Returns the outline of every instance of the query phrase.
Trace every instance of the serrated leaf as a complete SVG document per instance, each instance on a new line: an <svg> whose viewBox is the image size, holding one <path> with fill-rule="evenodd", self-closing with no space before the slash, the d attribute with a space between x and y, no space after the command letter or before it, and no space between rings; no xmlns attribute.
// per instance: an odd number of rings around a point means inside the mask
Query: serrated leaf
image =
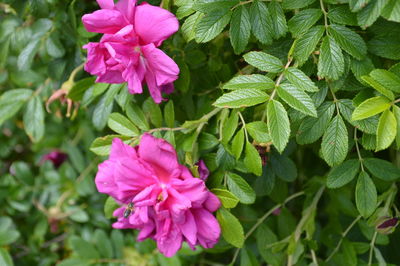
<svg viewBox="0 0 400 266"><path fill-rule="evenodd" d="M81 238L74 235L69 239L70 241L70 245L74 252L79 255L79 257L86 259L99 259L100 257L99 253L98 252L92 244Z"/></svg>
<svg viewBox="0 0 400 266"><path fill-rule="evenodd" d="M375 135L364 133L361 139L361 143L364 149L373 151L374 150L376 149L376 135Z"/></svg>
<svg viewBox="0 0 400 266"><path fill-rule="evenodd" d="M319 9L306 9L301 11L292 17L288 22L288 27L294 38L298 38L304 34L319 20L322 15L322 11Z"/></svg>
<svg viewBox="0 0 400 266"><path fill-rule="evenodd" d="M65 50L63 46L59 40L55 35L51 35L53 36L48 37L46 41L46 48L49 55L55 58L59 58L64 56L65 52Z"/></svg>
<svg viewBox="0 0 400 266"><path fill-rule="evenodd" d="M240 222L235 216L225 209L224 208L220 208L217 212L217 219L221 227L222 235L226 241L236 247L240 248L243 246L244 240L244 235L243 228Z"/></svg>
<svg viewBox="0 0 400 266"><path fill-rule="evenodd" d="M313 92L316 92L320 90L318 88L314 83L305 73L298 69L293 67L290 67L286 69L284 73L287 80L291 83L297 87L302 90Z"/></svg>
<svg viewBox="0 0 400 266"><path fill-rule="evenodd" d="M215 38L219 34L220 34L225 27L229 22L231 18L232 13L229 9L227 10L216 10L209 13L202 17L196 27L195 34L195 38L197 42L204 43L209 41Z"/></svg>
<svg viewBox="0 0 400 266"><path fill-rule="evenodd" d="M400 177L400 169L388 161L376 158L367 158L363 160L363 162L365 166L372 175L382 180L389 182L395 181L399 179Z"/></svg>
<svg viewBox="0 0 400 266"><path fill-rule="evenodd" d="M165 122L168 127L173 128L175 123L175 119L174 104L172 100L169 100L167 104L165 105L164 110L164 118Z"/></svg>
<svg viewBox="0 0 400 266"><path fill-rule="evenodd" d="M264 102L268 100L269 96L264 92L257 89L240 89L242 90L237 90L224 94L216 100L212 105L223 108L238 108L251 106L259 104Z"/></svg>
<svg viewBox="0 0 400 266"><path fill-rule="evenodd" d="M148 117L152 124L156 127L162 127L162 121L163 119L161 110L159 105L155 103L151 97L149 97L143 102L142 106L142 110L146 117Z"/></svg>
<svg viewBox="0 0 400 266"><path fill-rule="evenodd" d="M232 173L227 173L227 184L230 192L231 192L238 198L241 203L246 204L250 204L254 203L256 196L254 191L248 183L240 176L236 174Z"/></svg>
<svg viewBox="0 0 400 266"><path fill-rule="evenodd" d="M258 0L256 0L251 4L250 11L251 29L254 35L261 43L266 44L270 44L272 41L272 34L273 30L272 25L272 19L265 3Z"/></svg>
<svg viewBox="0 0 400 266"><path fill-rule="evenodd" d="M39 97L40 96L35 95L32 99L28 101L24 114L23 118L24 126L25 131L33 142L39 142L44 135L45 130L44 115L44 110L43 105Z"/></svg>
<svg viewBox="0 0 400 266"><path fill-rule="evenodd" d="M275 100L270 100L267 105L267 110L268 128L272 141L274 145L280 153L284 150L289 139L290 133L290 124L289 119L287 113L285 109L281 103Z"/></svg>
<svg viewBox="0 0 400 266"><path fill-rule="evenodd" d="M347 184L352 181L357 174L359 170L360 166L360 164L359 160L355 159L351 159L351 160L346 161L341 164L334 167L332 169L329 173L327 177L327 187L330 188L339 188Z"/></svg>
<svg viewBox="0 0 400 266"><path fill-rule="evenodd" d="M386 5L389 1L390 0L377 0L369 2L365 7L364 6L361 10L357 15L358 22L360 26L365 28L373 24L378 18Z"/></svg>
<svg viewBox="0 0 400 266"><path fill-rule="evenodd" d="M394 105L393 108L393 112L395 116L397 122L397 126L396 143L397 149L399 149L400 147L400 108L396 105Z"/></svg>
<svg viewBox="0 0 400 266"><path fill-rule="evenodd" d="M311 53L315 51L316 47L325 31L325 27L318 25L320 26L315 26L311 28L303 35L298 39L294 49L294 55L295 59L300 63L298 64L303 64L309 57Z"/></svg>
<svg viewBox="0 0 400 266"><path fill-rule="evenodd" d="M386 88L393 91L393 92L400 93L400 77L397 75L389 71L382 69L373 69L375 70L371 71L369 75L376 81Z"/></svg>
<svg viewBox="0 0 400 266"><path fill-rule="evenodd" d="M242 154L244 142L244 131L242 127L236 134L232 141L232 152L236 159L238 160Z"/></svg>
<svg viewBox="0 0 400 266"><path fill-rule="evenodd" d="M253 51L244 55L244 58L246 62L255 67L263 71L265 71L275 73L281 72L283 69L283 64L280 59L276 57L263 52L259 52Z"/></svg>
<svg viewBox="0 0 400 266"><path fill-rule="evenodd" d="M333 166L339 164L344 161L347 155L348 151L348 134L347 129L341 116L337 114L332 120L323 136L321 146L322 153L323 157L328 164L328 165Z"/></svg>
<svg viewBox="0 0 400 266"><path fill-rule="evenodd" d="M146 131L149 130L149 125L143 112L140 107L134 104L130 105L128 105L126 109L126 114L131 121L138 127L141 129Z"/></svg>
<svg viewBox="0 0 400 266"><path fill-rule="evenodd" d="M237 8L233 12L231 21L230 26L230 40L235 53L238 54L242 53L245 49L249 40L250 36L251 29L250 18L249 12L245 6L242 5Z"/></svg>
<svg viewBox="0 0 400 266"><path fill-rule="evenodd" d="M13 89L7 91L0 96L0 125L1 125L7 120L17 113L28 99L30 98L33 92L32 90L26 89Z"/></svg>
<svg viewBox="0 0 400 266"><path fill-rule="evenodd" d="M297 177L297 168L294 162L288 157L283 155L275 154L271 157L271 170L282 180L286 182L293 182Z"/></svg>
<svg viewBox="0 0 400 266"><path fill-rule="evenodd" d="M328 17L331 21L335 23L347 25L356 26L358 25L357 20L356 14L351 12L351 11L347 5L337 5L339 6L334 6L331 8L329 8Z"/></svg>
<svg viewBox="0 0 400 266"><path fill-rule="evenodd" d="M269 5L268 6L269 12L272 19L272 29L273 37L276 39L285 36L288 29L285 16L281 6L279 2L275 1L271 1Z"/></svg>
<svg viewBox="0 0 400 266"><path fill-rule="evenodd" d="M252 173L258 176L262 175L262 163L261 158L257 150L250 142L246 142L245 149L245 154L244 163L247 169Z"/></svg>
<svg viewBox="0 0 400 266"><path fill-rule="evenodd" d="M93 77L88 77L90 78L85 78L78 81L74 83L72 87L68 92L67 96L68 98L73 100L74 101L80 101L84 95L85 91L86 91L92 86L96 86L95 83L95 78Z"/></svg>
<svg viewBox="0 0 400 266"><path fill-rule="evenodd" d="M379 96L377 96L369 99L363 102L358 106L357 106L352 115L352 119L354 120L358 120L367 118L380 113L388 109L391 105L391 101L385 97Z"/></svg>
<svg viewBox="0 0 400 266"><path fill-rule="evenodd" d="M357 208L361 215L365 218L369 217L375 210L377 206L377 193L375 185L372 180L366 172L361 172L358 178L355 194L356 204Z"/></svg>
<svg viewBox="0 0 400 266"><path fill-rule="evenodd" d="M351 70L358 81L362 83L363 82L361 78L361 76L368 75L374 68L374 66L370 58L368 57L366 57L362 60L351 59L351 64L350 66Z"/></svg>
<svg viewBox="0 0 400 266"><path fill-rule="evenodd" d="M376 151L382 150L388 148L394 140L396 136L397 132L397 123L396 119L394 115L390 110L385 110L387 111L384 111L379 120L378 126L376 134Z"/></svg>
<svg viewBox="0 0 400 266"><path fill-rule="evenodd" d="M314 116L312 117L317 117L317 112L315 108L314 104L310 96L303 91L289 83L285 83L283 84L282 84L276 88L279 96L281 98L290 106L295 109L307 115Z"/></svg>
<svg viewBox="0 0 400 266"><path fill-rule="evenodd" d="M223 207L228 209L233 208L235 208L238 203L239 203L239 199L233 194L230 191L223 189L222 189L215 188L210 191L217 196L221 202L221 203Z"/></svg>
<svg viewBox="0 0 400 266"><path fill-rule="evenodd" d="M107 136L96 138L92 143L89 149L94 153L100 156L106 156L110 154L111 145L114 138L119 138L125 142L125 144L129 142L131 138L126 136L114 135L107 135Z"/></svg>
<svg viewBox="0 0 400 266"><path fill-rule="evenodd" d="M246 124L246 128L249 134L254 140L255 141L259 143L267 143L271 141L271 138L269 134L268 133L268 126L265 122L261 121L257 121L249 123Z"/></svg>
<svg viewBox="0 0 400 266"><path fill-rule="evenodd" d="M341 114L344 118L346 120L352 125L361 131L370 134L376 134L376 131L378 123L378 116L373 116L365 119L359 120L356 121L352 120L352 114L354 110L355 109L351 100L347 99L340 99L338 103Z"/></svg>
<svg viewBox="0 0 400 266"><path fill-rule="evenodd" d="M216 10L228 10L239 2L238 0L196 0L193 6L193 9L205 13L209 13Z"/></svg>
<svg viewBox="0 0 400 266"><path fill-rule="evenodd" d="M311 4L317 0L283 0L282 3L284 9L298 9L303 8Z"/></svg>
<svg viewBox="0 0 400 266"><path fill-rule="evenodd" d="M388 4L385 7L381 14L383 17L390 21L399 22L400 22L400 1L394 0L389 0Z"/></svg>
<svg viewBox="0 0 400 266"><path fill-rule="evenodd" d="M133 123L127 118L121 114L117 113L113 113L109 116L107 123L109 128L113 130L115 132L121 135L134 137L139 135L139 131Z"/></svg>
<svg viewBox="0 0 400 266"><path fill-rule="evenodd" d="M332 118L335 109L335 105L331 102L324 102L317 110L318 117L306 117L300 125L296 137L297 142L300 144L309 144L314 142L319 139L323 135L329 124Z"/></svg>
<svg viewBox="0 0 400 266"><path fill-rule="evenodd" d="M33 39L21 52L18 57L17 63L19 71L25 71L29 69L30 69L32 63L35 56L39 49L40 43L40 39Z"/></svg>
<svg viewBox="0 0 400 266"><path fill-rule="evenodd" d="M331 24L328 29L328 31L339 45L341 48L354 57L360 60L366 55L367 51L367 47L363 39L358 34L346 27L341 25Z"/></svg>
<svg viewBox="0 0 400 266"><path fill-rule="evenodd" d="M238 126L238 121L239 117L238 116L237 111L234 110L226 121L224 122L221 134L222 134L222 143L228 143L234 134Z"/></svg>
<svg viewBox="0 0 400 266"><path fill-rule="evenodd" d="M181 28L182 33L186 41L188 42L194 39L196 34L195 31L196 28L201 19L204 15L202 13L198 12L195 13L188 17L182 25Z"/></svg>
<svg viewBox="0 0 400 266"><path fill-rule="evenodd" d="M349 5L351 9L352 12L356 12L360 10L366 6L371 0L349 0Z"/></svg>
<svg viewBox="0 0 400 266"><path fill-rule="evenodd" d="M320 54L318 64L318 76L329 79L333 80L337 80L344 72L344 60L342 52L340 48L334 39L330 36L326 36L323 40L320 50Z"/></svg>
<svg viewBox="0 0 400 266"><path fill-rule="evenodd" d="M392 91L391 91L381 84L371 77L369 76L362 76L361 79L366 83L375 89L383 95L392 100L394 100L395 97Z"/></svg>
<svg viewBox="0 0 400 266"><path fill-rule="evenodd" d="M270 78L264 75L258 74L254 74L250 75L240 75L235 77L223 85L223 89L231 90L244 89L254 89L267 90L272 88L276 85L275 84Z"/></svg>

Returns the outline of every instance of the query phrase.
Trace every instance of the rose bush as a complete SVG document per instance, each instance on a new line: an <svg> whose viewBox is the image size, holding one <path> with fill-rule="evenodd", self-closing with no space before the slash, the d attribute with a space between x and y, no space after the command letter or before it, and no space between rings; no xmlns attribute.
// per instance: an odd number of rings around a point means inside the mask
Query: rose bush
<svg viewBox="0 0 400 266"><path fill-rule="evenodd" d="M400 218L398 193L400 133L400 2L396 0L211 0L152 0L147 2L130 0L67 1L53 0L6 0L0 3L0 210L0 265L344 265L399 265L400 257L397 248L400 243L398 226Z"/></svg>

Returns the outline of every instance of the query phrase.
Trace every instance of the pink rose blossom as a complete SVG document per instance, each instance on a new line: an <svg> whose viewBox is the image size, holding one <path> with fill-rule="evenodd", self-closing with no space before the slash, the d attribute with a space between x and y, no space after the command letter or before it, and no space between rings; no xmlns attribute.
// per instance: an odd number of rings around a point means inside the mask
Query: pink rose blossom
<svg viewBox="0 0 400 266"><path fill-rule="evenodd" d="M169 257L174 255L180 248L183 241L187 242L192 249L196 245L200 245L206 248L212 248L217 242L220 235L220 227L213 214L220 206L219 199L206 188L204 181L198 178L194 178L188 169L179 163L176 152L172 146L164 140L155 138L149 134L144 134L139 145L133 148L125 144L118 138L114 138L111 150L110 158L101 164L95 180L98 190L102 193L108 194L118 201L122 206L114 211L114 216L118 217L118 221L112 226L119 229L132 228L139 230L138 241L148 238L156 240L159 251Z"/></svg>
<svg viewBox="0 0 400 266"><path fill-rule="evenodd" d="M121 0L115 6L113 0L97 0L102 9L82 17L83 24L89 32L96 32L104 34L99 43L89 43L82 48L88 49L88 58L84 68L89 73L98 77L96 82L115 83L128 82L129 92L133 94L142 93L142 83L146 83L155 102L159 104L162 100L162 92L170 94L173 90L173 83L178 77L179 69L175 62L157 47L166 39L176 32L179 27L176 17L167 10L144 3L136 7L136 0Z"/></svg>

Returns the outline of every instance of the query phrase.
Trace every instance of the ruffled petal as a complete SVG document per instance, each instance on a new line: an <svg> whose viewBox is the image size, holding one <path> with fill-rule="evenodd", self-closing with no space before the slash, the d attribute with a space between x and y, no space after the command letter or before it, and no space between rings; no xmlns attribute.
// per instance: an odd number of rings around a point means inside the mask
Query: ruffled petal
<svg viewBox="0 0 400 266"><path fill-rule="evenodd" d="M113 9L114 7L114 1L112 0L97 0L97 2L102 9Z"/></svg>
<svg viewBox="0 0 400 266"><path fill-rule="evenodd" d="M119 0L117 4L116 5L116 9L122 13L127 21L132 24L134 24L134 19L136 2L138 1L134 0Z"/></svg>
<svg viewBox="0 0 400 266"><path fill-rule="evenodd" d="M122 140L118 138L114 138L112 142L112 144L110 154L110 159L113 159L118 160L119 158L126 157L133 158L137 158L136 150L132 147L124 143L123 142Z"/></svg>
<svg viewBox="0 0 400 266"><path fill-rule="evenodd" d="M186 211L185 214L185 222L179 225L178 225L181 230L183 235L184 235L190 245L192 246L196 245L197 239L197 230L196 223L192 214L190 211Z"/></svg>
<svg viewBox="0 0 400 266"><path fill-rule="evenodd" d="M157 241L157 246L160 252L166 256L167 257L171 257L181 248L182 242L183 241L182 234L179 229L176 225L170 225L168 226L163 226L163 230L160 232L162 233L160 237L155 236ZM161 230L161 226L157 228L157 230Z"/></svg>
<svg viewBox="0 0 400 266"><path fill-rule="evenodd" d="M102 9L94 12L90 14L87 14L82 17L82 21L85 27L88 32L94 32L106 34L113 34L119 31L119 30L127 25L127 22L119 11L107 9Z"/></svg>
<svg viewBox="0 0 400 266"><path fill-rule="evenodd" d="M209 212L202 208L197 209L193 209L192 212L194 216L196 222L198 234L198 239L200 244L205 248L212 248L218 241L221 231L219 224L216 218Z"/></svg>
<svg viewBox="0 0 400 266"><path fill-rule="evenodd" d="M176 175L176 171L179 170L179 165L177 155L175 150L171 144L164 140L156 138L151 135L146 133L142 136L138 151L140 158L144 160L150 165L151 165L160 181L165 183L169 182L171 175Z"/></svg>

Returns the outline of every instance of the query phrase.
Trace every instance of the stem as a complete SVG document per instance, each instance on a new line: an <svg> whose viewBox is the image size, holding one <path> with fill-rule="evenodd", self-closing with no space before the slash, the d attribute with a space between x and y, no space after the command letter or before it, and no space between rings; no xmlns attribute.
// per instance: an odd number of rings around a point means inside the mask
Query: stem
<svg viewBox="0 0 400 266"><path fill-rule="evenodd" d="M79 71L83 69L85 63L83 63L77 67L72 71L68 80L68 82L73 83L76 75Z"/></svg>
<svg viewBox="0 0 400 266"><path fill-rule="evenodd" d="M262 224L265 220L267 218L273 213L273 211L284 206L285 205L290 201L296 198L305 194L304 191L300 191L300 192L294 194L287 198L283 203L279 204L278 204L273 207L256 222L250 230L246 233L244 241L246 241L251 234L258 228L258 226ZM238 249L236 249L234 256L232 260L231 265L235 265L234 264L238 256L240 249L239 247Z"/></svg>
<svg viewBox="0 0 400 266"><path fill-rule="evenodd" d="M343 233L342 232L341 238L335 248L329 256L325 261L326 262L328 262L338 251L343 241L343 240L350 231L362 217L363 216L358 216L346 229Z"/></svg>
<svg viewBox="0 0 400 266"><path fill-rule="evenodd" d="M335 94L331 88L329 88L330 91L333 98L334 103L335 103L336 109L338 116L340 113L340 112L338 104L338 99L337 99Z"/></svg>
<svg viewBox="0 0 400 266"><path fill-rule="evenodd" d="M275 84L275 88L272 93L269 100L271 100L275 97L276 93L276 89L280 84L284 76L284 71L282 71L280 75L278 77ZM293 59L290 57L289 57L287 62L285 66L284 65L284 70L288 69Z"/></svg>
<svg viewBox="0 0 400 266"><path fill-rule="evenodd" d="M357 152L358 157L361 165L361 170L364 172L363 159L361 155L358 142L357 133L357 128L355 128L354 133L354 139Z"/></svg>
<svg viewBox="0 0 400 266"><path fill-rule="evenodd" d="M241 113L242 112L238 112L238 115L242 122L244 131L245 132L245 136L248 143L249 142L248 135L246 127L246 124L244 119Z"/></svg>
<svg viewBox="0 0 400 266"><path fill-rule="evenodd" d="M155 132L164 131L178 131L186 129L182 127L173 128L163 127L159 128L152 129L146 132L150 134Z"/></svg>
<svg viewBox="0 0 400 266"><path fill-rule="evenodd" d="M320 3L321 9L324 15L324 23L326 29L329 26L328 21L328 13L325 8L324 5L323 0L320 0Z"/></svg>
<svg viewBox="0 0 400 266"><path fill-rule="evenodd" d="M377 236L378 232L376 230L375 232L372 239L370 243L370 250L369 255L368 266L371 266L372 264L373 251L374 249L375 243Z"/></svg>

